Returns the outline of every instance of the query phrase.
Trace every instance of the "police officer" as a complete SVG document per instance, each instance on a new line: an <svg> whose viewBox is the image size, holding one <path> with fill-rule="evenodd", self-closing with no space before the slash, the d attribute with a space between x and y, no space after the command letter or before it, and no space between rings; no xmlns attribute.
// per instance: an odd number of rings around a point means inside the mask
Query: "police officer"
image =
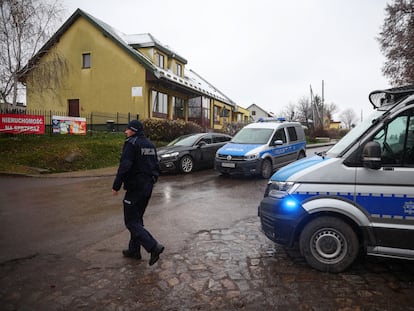
<svg viewBox="0 0 414 311"><path fill-rule="evenodd" d="M142 123L136 119L129 122L125 132L127 137L124 144L119 167L112 188L113 195L117 195L123 183L126 192L123 200L124 212L124 219L126 227L130 232L129 248L123 251L123 255L130 258L141 259L141 245L150 255L149 265L152 265L158 261L160 255L164 250L164 246L157 242L151 234L144 228L143 217L146 208L152 193L154 183L157 181L159 174L159 167L156 150L154 146L144 135L144 129Z"/></svg>

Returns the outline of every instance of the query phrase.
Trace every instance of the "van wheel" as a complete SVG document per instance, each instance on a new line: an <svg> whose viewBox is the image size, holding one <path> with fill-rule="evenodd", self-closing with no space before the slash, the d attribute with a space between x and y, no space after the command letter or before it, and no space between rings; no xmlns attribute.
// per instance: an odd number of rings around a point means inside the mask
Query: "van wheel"
<svg viewBox="0 0 414 311"><path fill-rule="evenodd" d="M272 162L271 164L270 160L263 160L261 171L261 175L263 179L267 179L271 176L273 171L272 168Z"/></svg>
<svg viewBox="0 0 414 311"><path fill-rule="evenodd" d="M315 269L325 272L330 272L337 273L344 270L353 263L359 252L359 244L358 239L353 229L344 221L336 217L325 216L317 218L307 224L304 228L300 236L299 242L300 250L309 265Z"/></svg>
<svg viewBox="0 0 414 311"><path fill-rule="evenodd" d="M180 168L181 172L185 173L189 173L193 170L194 166L194 162L191 156L187 155L186 155L182 157L180 161Z"/></svg>

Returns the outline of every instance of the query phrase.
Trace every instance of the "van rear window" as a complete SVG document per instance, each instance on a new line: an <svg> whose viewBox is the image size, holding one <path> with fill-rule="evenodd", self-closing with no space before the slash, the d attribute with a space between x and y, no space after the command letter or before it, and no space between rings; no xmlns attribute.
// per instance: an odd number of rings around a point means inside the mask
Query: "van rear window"
<svg viewBox="0 0 414 311"><path fill-rule="evenodd" d="M296 141L298 140L296 131L294 127L288 127L287 130L288 128L288 132L290 141Z"/></svg>

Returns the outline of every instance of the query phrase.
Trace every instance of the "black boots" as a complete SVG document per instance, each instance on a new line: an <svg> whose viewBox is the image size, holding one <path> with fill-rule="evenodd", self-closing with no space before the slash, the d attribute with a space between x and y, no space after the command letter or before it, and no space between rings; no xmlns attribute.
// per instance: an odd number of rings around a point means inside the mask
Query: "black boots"
<svg viewBox="0 0 414 311"><path fill-rule="evenodd" d="M133 258L139 260L142 258L140 251L138 251L134 252L128 249L127 250L123 250L122 252L124 257Z"/></svg>
<svg viewBox="0 0 414 311"><path fill-rule="evenodd" d="M151 266L157 262L161 253L164 251L164 246L158 243L153 247L153 249L151 251L151 257L150 255L149 265Z"/></svg>
<svg viewBox="0 0 414 311"><path fill-rule="evenodd" d="M153 248L150 253L150 257L149 264L151 266L156 263L159 259L160 254L164 251L165 247L161 244L157 243ZM135 252L128 249L122 251L123 256L126 257L135 259L139 260L143 258L142 257L140 251L135 251Z"/></svg>

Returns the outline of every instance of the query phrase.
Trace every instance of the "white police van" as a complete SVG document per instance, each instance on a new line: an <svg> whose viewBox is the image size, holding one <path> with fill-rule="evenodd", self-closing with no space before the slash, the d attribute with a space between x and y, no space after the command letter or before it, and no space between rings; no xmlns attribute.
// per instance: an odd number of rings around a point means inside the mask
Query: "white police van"
<svg viewBox="0 0 414 311"><path fill-rule="evenodd" d="M325 272L340 272L351 265L361 250L366 254L397 258L414 259L414 85L372 92L369 98L375 109L374 113L350 132L334 146L326 152L315 155L281 168L271 178L258 209L262 230L268 238L277 243L288 246L298 245L302 254L311 267Z"/></svg>
<svg viewBox="0 0 414 311"><path fill-rule="evenodd" d="M306 156L306 140L303 128L299 122L286 122L281 118L262 118L258 122L249 124L244 127L233 137L231 141L222 147L216 152L215 163L215 169L222 174L227 175L260 175L267 180L276 169L289 163Z"/></svg>

